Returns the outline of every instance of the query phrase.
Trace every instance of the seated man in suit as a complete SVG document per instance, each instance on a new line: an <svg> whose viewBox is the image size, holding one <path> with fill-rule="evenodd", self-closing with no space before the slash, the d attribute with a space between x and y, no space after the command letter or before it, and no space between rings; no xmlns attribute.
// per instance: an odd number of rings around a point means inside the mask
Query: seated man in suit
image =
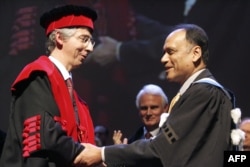
<svg viewBox="0 0 250 167"><path fill-rule="evenodd" d="M160 118L162 113L167 112L168 108L168 98L167 96L162 89L162 88L157 85L151 84L150 84L143 86L143 87L138 93L136 97L136 101L135 101L137 109L138 109L140 118L141 118L143 125L137 129L137 130L134 135L127 140L128 139L124 138L122 143L121 137L122 139L122 134L120 130L116 131L114 131L113 138L114 144L121 144L121 143L125 144L129 144L136 140L141 139L149 139L154 137L158 135L160 131L159 126Z"/></svg>

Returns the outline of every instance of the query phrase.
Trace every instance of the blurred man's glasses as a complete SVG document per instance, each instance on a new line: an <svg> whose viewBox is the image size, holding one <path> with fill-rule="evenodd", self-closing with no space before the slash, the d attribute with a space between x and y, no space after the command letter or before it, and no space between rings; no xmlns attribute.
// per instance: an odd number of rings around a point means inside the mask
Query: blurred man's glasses
<svg viewBox="0 0 250 167"><path fill-rule="evenodd" d="M78 38L82 41L83 44L88 45L90 42L91 44L94 48L95 43L94 39L91 37L87 35L83 35Z"/></svg>

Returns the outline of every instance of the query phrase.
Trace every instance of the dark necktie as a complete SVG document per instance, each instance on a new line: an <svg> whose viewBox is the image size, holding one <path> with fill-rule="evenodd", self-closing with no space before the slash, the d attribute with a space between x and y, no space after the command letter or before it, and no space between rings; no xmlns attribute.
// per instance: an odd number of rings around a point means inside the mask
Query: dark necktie
<svg viewBox="0 0 250 167"><path fill-rule="evenodd" d="M72 102L73 100L73 86L71 78L68 78L66 81L66 82L69 92Z"/></svg>
<svg viewBox="0 0 250 167"><path fill-rule="evenodd" d="M148 131L145 135L146 140L147 139L150 139L152 136L153 135L149 132Z"/></svg>
<svg viewBox="0 0 250 167"><path fill-rule="evenodd" d="M77 106L74 98L73 91L73 85L71 77L70 79L69 77L66 81L66 82L68 89L72 102L74 108L76 120L77 120L77 123L79 123L79 120Z"/></svg>

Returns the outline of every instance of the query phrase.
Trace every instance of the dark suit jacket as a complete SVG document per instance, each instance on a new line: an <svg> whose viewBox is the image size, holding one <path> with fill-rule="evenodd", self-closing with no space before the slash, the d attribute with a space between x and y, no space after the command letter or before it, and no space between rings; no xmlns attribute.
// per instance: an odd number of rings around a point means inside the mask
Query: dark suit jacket
<svg viewBox="0 0 250 167"><path fill-rule="evenodd" d="M145 139L144 132L144 126L140 126L142 127L139 127L136 131L128 140L128 144L129 144L137 140L144 139ZM157 135L160 133L159 131Z"/></svg>
<svg viewBox="0 0 250 167"><path fill-rule="evenodd" d="M232 109L233 105L231 101L219 87L206 83L195 83L197 84L192 84L180 98L172 109L171 113L162 128L162 132L154 139L150 141L140 140L134 142L128 145L109 146L105 148L105 163L109 166L116 166L120 165L129 166L140 165L148 166L149 162L160 160L164 167L197 167L201 166L206 167L223 167L223 154L225 150L230 150L232 147L230 140L230 134L232 121L230 111ZM206 77L213 78L212 74L207 70L205 70L195 79L198 80Z"/></svg>
<svg viewBox="0 0 250 167"><path fill-rule="evenodd" d="M135 141L143 138L144 134L144 126L140 126L142 127L139 127L136 131L128 140L128 144L129 144Z"/></svg>

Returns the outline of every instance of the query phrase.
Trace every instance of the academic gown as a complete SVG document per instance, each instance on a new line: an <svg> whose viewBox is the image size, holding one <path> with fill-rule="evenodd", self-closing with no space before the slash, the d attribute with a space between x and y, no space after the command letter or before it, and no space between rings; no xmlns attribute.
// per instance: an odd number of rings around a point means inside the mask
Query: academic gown
<svg viewBox="0 0 250 167"><path fill-rule="evenodd" d="M137 166L142 165L145 167L157 160L162 162L164 167L223 167L223 154L225 150L231 150L232 146L230 138L230 134L232 126L232 121L230 112L233 107L233 103L219 87L206 83L196 83L190 85L173 107L170 115L164 125L163 125L161 133L154 139L149 141L141 140L136 141L128 145L123 145L109 146L105 147L105 163L109 166ZM208 70L204 70L195 80L207 77L214 79L212 75Z"/></svg>
<svg viewBox="0 0 250 167"><path fill-rule="evenodd" d="M62 75L53 63L49 60L47 56L42 56L38 59L26 66L18 76L12 86L12 96L9 128L7 134L6 140L2 154L0 166L3 167L15 167L19 166L32 167L71 167L74 159L84 148L79 142L88 142L94 144L94 130L87 104L82 101L74 91L74 95L78 110L78 114L80 121L77 123L74 113L73 105L65 82Z"/></svg>

